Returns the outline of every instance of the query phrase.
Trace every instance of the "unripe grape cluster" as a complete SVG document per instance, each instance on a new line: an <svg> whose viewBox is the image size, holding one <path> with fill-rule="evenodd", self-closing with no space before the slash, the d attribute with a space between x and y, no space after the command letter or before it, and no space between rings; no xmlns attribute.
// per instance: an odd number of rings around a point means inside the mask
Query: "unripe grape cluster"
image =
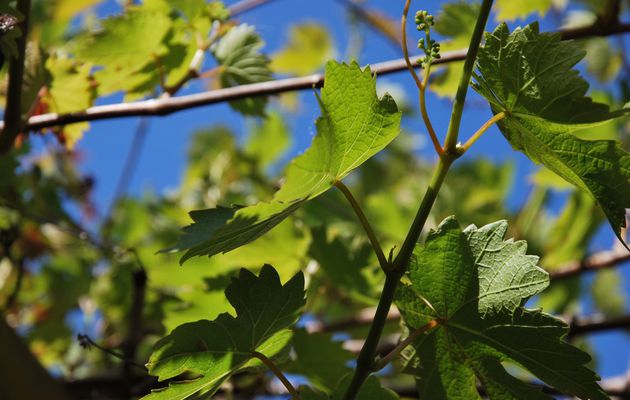
<svg viewBox="0 0 630 400"><path fill-rule="evenodd" d="M440 44L430 38L430 27L434 25L434 16L430 14L425 10L421 10L416 13L415 17L415 21L418 31L424 32L425 37L418 40L418 48L424 51L425 55L418 61L425 67L436 59L440 59Z"/></svg>

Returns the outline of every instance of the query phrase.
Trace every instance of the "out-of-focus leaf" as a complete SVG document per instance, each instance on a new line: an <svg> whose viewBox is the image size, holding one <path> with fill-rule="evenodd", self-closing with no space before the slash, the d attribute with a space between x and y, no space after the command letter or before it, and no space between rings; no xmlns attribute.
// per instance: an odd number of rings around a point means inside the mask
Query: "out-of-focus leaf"
<svg viewBox="0 0 630 400"><path fill-rule="evenodd" d="M351 372L347 364L354 359L354 355L347 350L343 349L343 343L339 341L334 341L330 334L320 333L309 334L304 330L300 329L294 331L292 342L296 357L296 359L287 369L288 372L303 375L309 379L309 381L319 389L330 392L335 388L341 377Z"/></svg>
<svg viewBox="0 0 630 400"><path fill-rule="evenodd" d="M271 69L276 72L285 74L302 75L306 75L314 72L323 67L328 60L334 57L334 48L331 37L325 27L315 22L308 22L297 25L291 26L288 36L288 42L285 47L272 55Z"/></svg>
<svg viewBox="0 0 630 400"><path fill-rule="evenodd" d="M547 13L554 3L554 0L532 0L524 1L502 0L496 0L496 8L497 12L496 19L499 21L510 21L527 17L531 14L536 13L542 18Z"/></svg>
<svg viewBox="0 0 630 400"><path fill-rule="evenodd" d="M623 278L618 270L609 269L598 271L591 287L591 293L595 307L601 312L607 315L617 315L621 314L626 310L627 296L624 290Z"/></svg>
<svg viewBox="0 0 630 400"><path fill-rule="evenodd" d="M236 318L226 313L220 315L213 321L204 320L182 325L157 343L148 363L149 373L158 377L159 381L175 378L184 373L192 373L198 377L192 379L172 381L167 388L154 390L143 399L185 399L202 395L211 396L232 373L261 364L251 353L259 352L268 357L276 356L290 341L292 332L289 328L296 322L304 305L304 278L301 272L282 286L279 276L271 266L264 266L258 277L243 268L240 274L225 291L226 296L236 311Z"/></svg>
<svg viewBox="0 0 630 400"><path fill-rule="evenodd" d="M290 144L290 134L281 114L272 111L260 124L256 125L248 137L244 150L245 154L258 161L261 167L265 168L275 162L286 151Z"/></svg>
<svg viewBox="0 0 630 400"><path fill-rule="evenodd" d="M623 57L621 52L613 47L607 38L594 38L584 41L584 49L586 52L585 60L587 64L587 71L594 76L601 82L608 82L615 79L618 75L623 65Z"/></svg>
<svg viewBox="0 0 630 400"><path fill-rule="evenodd" d="M474 25L480 9L480 3L475 1L471 2L458 0L453 2L445 4L436 18L435 31L441 35L445 36L447 40L440 41L442 51L448 51L459 50L467 47L473 32ZM458 86L462 70L463 62L455 62L436 69L439 74L433 78L429 87L433 91L440 97L454 97Z"/></svg>
<svg viewBox="0 0 630 400"><path fill-rule="evenodd" d="M220 66L220 78L221 86L225 88L241 85L267 81L273 77L269 66L270 60L259 51L265 44L255 31L253 26L242 24L229 30L225 35L211 50ZM236 101L230 103L235 109L245 114L260 116L264 115L264 108L268 100L263 97L252 97Z"/></svg>
<svg viewBox="0 0 630 400"><path fill-rule="evenodd" d="M139 7L135 7L124 14L106 19L102 21L102 30L94 34L82 37L78 44L76 52L78 58L114 70L130 70L139 71L146 65L153 62L155 56L161 51L162 41L171 28L171 20L167 14L155 9L149 10Z"/></svg>
<svg viewBox="0 0 630 400"><path fill-rule="evenodd" d="M46 68L51 76L51 83L46 95L42 100L51 112L61 113L65 113L84 110L91 106L95 98L95 92L90 77L90 66L86 64L82 65L78 64L75 60L59 57L50 57L46 63ZM89 127L89 123L84 122L69 125L62 128L59 134L66 146L71 150Z"/></svg>

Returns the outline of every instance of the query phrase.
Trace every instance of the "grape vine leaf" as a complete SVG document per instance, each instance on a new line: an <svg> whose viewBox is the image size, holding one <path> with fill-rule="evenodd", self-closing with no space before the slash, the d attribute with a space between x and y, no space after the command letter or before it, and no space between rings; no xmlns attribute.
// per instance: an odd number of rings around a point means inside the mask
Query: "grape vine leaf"
<svg viewBox="0 0 630 400"><path fill-rule="evenodd" d="M229 30L212 49L213 54L220 66L220 83L223 88L272 80L272 73L269 67L270 61L266 56L259 51L265 44L255 31L253 26L246 24L241 24ZM246 99L230 102L231 106L238 111L248 115L255 115L260 116L264 115L264 108L267 102L267 97L251 97Z"/></svg>
<svg viewBox="0 0 630 400"><path fill-rule="evenodd" d="M309 200L325 192L365 161L388 145L398 135L401 115L393 99L388 94L378 99L375 88L375 81L368 67L362 70L355 61L349 65L329 62L326 68L326 78L320 101L321 115L316 124L318 133L313 140L311 147L292 161L287 170L285 183L269 203L260 203L237 210L233 218L217 229L211 228L204 232L206 228L193 225L188 229L185 243L180 243L175 247L181 250L188 249L181 262L194 256L206 255L210 256L232 250L256 239L271 229Z"/></svg>
<svg viewBox="0 0 630 400"><path fill-rule="evenodd" d="M536 163L540 163L578 188L587 192L598 202L619 239L623 242L620 232L625 225L625 209L630 207L630 154L623 150L618 142L606 140L582 140L572 134L578 130L592 127L630 112L629 106L612 112L606 104L597 103L585 95L589 86L572 67L584 57L585 52L572 42L561 42L559 34L539 33L538 24L534 23L510 33L507 25L502 24L491 34L487 34L485 47L480 49L473 87L489 102L494 113L505 112L507 116L498 123L499 128L515 150L521 151Z"/></svg>
<svg viewBox="0 0 630 400"><path fill-rule="evenodd" d="M235 372L260 365L259 361L253 357L252 352L259 352L270 358L276 355L290 342L292 334L290 327L296 322L305 304L304 293L304 275L300 272L282 286L279 276L273 267L265 264L258 277L244 268L225 291L225 295L236 311L236 318L225 312L212 321L204 320L184 324L173 330L171 334L157 342L147 365L150 374L157 376L159 380L176 379L166 388L155 390L143 398L147 400L169 399L174 400L190 398L199 395L211 395ZM191 380L187 375L194 376Z"/></svg>
<svg viewBox="0 0 630 400"><path fill-rule="evenodd" d="M508 225L504 220L479 228L472 226L462 231L454 217L449 217L430 233L424 245L416 248L409 272L410 284L399 289L396 296L396 303L408 328L413 331L433 320L439 321L437 327L418 339L407 354L407 371L415 374L420 398L433 400L454 398L481 399L476 387L477 378L490 398L505 399L551 399L538 389L519 380L509 374L500 363L507 362L516 363L556 389L587 399L608 399L596 382L597 375L584 366L590 359L589 355L562 341L569 329L563 322L538 310L527 310L522 306L529 297L543 290L548 284L548 275L535 265L538 257L526 255L526 242L502 241Z"/></svg>

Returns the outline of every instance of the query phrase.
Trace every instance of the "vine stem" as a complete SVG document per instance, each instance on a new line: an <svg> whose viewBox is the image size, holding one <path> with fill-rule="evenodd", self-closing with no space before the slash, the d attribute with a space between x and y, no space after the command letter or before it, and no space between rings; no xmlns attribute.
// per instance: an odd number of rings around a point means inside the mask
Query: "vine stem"
<svg viewBox="0 0 630 400"><path fill-rule="evenodd" d="M299 393L286 377L280 369L267 357L263 354L254 350L251 354L254 357L258 359L274 373L279 380L280 380L287 390L295 400L301 400Z"/></svg>
<svg viewBox="0 0 630 400"><path fill-rule="evenodd" d="M485 26L489 16L493 0L484 0L479 13L464 64L463 72L456 97L447 134L444 154L439 159L435 170L417 213L400 250L393 262L391 270L388 272L375 315L364 344L357 359L357 364L354 375L343 398L345 400L354 400L364 382L374 369L375 365L374 361L378 343L382 334L397 287L408 266L417 242L429 216L430 212L451 165L461 155L457 148L457 139L467 90ZM406 0L404 15L408 12L410 0Z"/></svg>
<svg viewBox="0 0 630 400"><path fill-rule="evenodd" d="M460 127L466 96L473 69L481 42L483 34L492 6L493 0L483 0L481 7L479 16L476 22L472 37L465 60L461 77L456 94L454 102L450 121L446 136L444 147L445 152L457 154L457 143Z"/></svg>
<svg viewBox="0 0 630 400"><path fill-rule="evenodd" d="M414 68L410 60L407 42L406 27L411 0L406 0L401 20L401 45L405 62L407 67L415 82L419 92L419 101L421 114L435 150L440 158L444 152L440 142L430 120L426 107L425 94L428 82L428 78L430 73L430 64L425 72L424 81L421 81Z"/></svg>
<svg viewBox="0 0 630 400"><path fill-rule="evenodd" d="M439 325L439 322L436 320L431 320L431 321L419 328L413 331L409 336L399 343L398 343L394 349L382 358L376 363L374 367L374 371L378 371L382 369L395 359L406 347L412 343L421 335L428 332Z"/></svg>
<svg viewBox="0 0 630 400"><path fill-rule="evenodd" d="M17 10L24 18L19 27L21 34L17 41L18 53L16 57L11 57L9 61L9 73L6 105L4 115L4 126L0 135L0 155L9 152L13 147L15 140L23 127L21 103L22 103L22 91L25 63L26 45L27 41L29 17L31 5L31 0L18 0L17 5Z"/></svg>
<svg viewBox="0 0 630 400"><path fill-rule="evenodd" d="M390 264L386 258L379 241L374 232L361 207L352 194L348 187L340 181L336 181L334 185L342 192L355 212L363 228L367 235L376 255L382 270L387 274L390 269Z"/></svg>
<svg viewBox="0 0 630 400"><path fill-rule="evenodd" d="M461 146L462 153L467 151L490 127L507 116L507 114L503 111L496 114L479 128L469 139L466 143Z"/></svg>

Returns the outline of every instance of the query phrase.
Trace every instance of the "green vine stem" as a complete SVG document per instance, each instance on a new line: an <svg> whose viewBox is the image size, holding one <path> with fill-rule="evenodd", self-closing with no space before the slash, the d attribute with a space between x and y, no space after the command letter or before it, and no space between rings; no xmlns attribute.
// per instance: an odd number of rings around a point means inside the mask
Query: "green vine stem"
<svg viewBox="0 0 630 400"><path fill-rule="evenodd" d="M334 185L342 192L352 207L367 235L376 255L382 269L386 274L390 269L390 265L383 252L381 245L363 211L359 204L356 200L347 186L340 181L336 181Z"/></svg>
<svg viewBox="0 0 630 400"><path fill-rule="evenodd" d="M484 0L477 20L468 50L453 106L444 146L445 152L456 154L458 150L457 143L460 127L465 101L472 73L484 31L490 12L492 6L493 0Z"/></svg>
<svg viewBox="0 0 630 400"><path fill-rule="evenodd" d="M410 261L417 242L429 216L431 210L450 167L455 160L461 155L457 148L457 142L462 114L468 87L483 34L491 9L493 0L484 0L476 23L464 65L464 69L457 93L446 138L444 155L439 158L435 171L412 224L400 250L392 264L392 269L388 272L374 318L364 344L357 359L357 365L351 382L342 399L347 400L354 400L367 377L375 370L375 357L377 348L399 282L405 272Z"/></svg>
<svg viewBox="0 0 630 400"><path fill-rule="evenodd" d="M25 58L28 29L28 24L31 5L31 0L19 0L17 3L17 10L24 18L20 25L21 35L17 40L18 53L17 57L11 57L9 64L9 72L7 97L4 118L4 128L0 135L0 154L8 153L13 147L14 141L20 132L23 123L22 118L21 99L25 62Z"/></svg>

